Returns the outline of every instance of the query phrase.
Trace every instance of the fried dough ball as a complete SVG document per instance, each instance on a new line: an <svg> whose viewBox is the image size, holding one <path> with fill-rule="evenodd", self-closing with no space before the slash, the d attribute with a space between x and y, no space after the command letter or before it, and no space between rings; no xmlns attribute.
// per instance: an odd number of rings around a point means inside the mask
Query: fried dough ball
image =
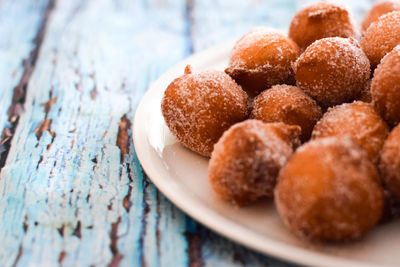
<svg viewBox="0 0 400 267"><path fill-rule="evenodd" d="M274 189L279 171L284 165L293 152L294 148L299 144L298 136L300 133L300 126L291 126L281 123L264 123L258 120L247 120L233 126L227 131L223 135L216 145L211 157L209 164L209 180L214 190L220 197L237 205L245 205L264 197L271 197Z"/></svg>
<svg viewBox="0 0 400 267"><path fill-rule="evenodd" d="M210 156L214 145L226 130L232 125L246 119L248 115L247 96L245 92L226 73L219 71L206 71L198 73L192 73L190 66L187 66L184 75L174 80L165 91L161 106L163 115L166 123L171 132L175 135L180 142L190 149L204 156Z"/></svg>
<svg viewBox="0 0 400 267"><path fill-rule="evenodd" d="M245 34L234 46L228 67L225 72L231 76L250 96L254 97L263 90L277 84L295 84L293 71L291 65L299 55L300 51L296 43L286 36L279 32L266 27L258 27Z"/></svg>
<svg viewBox="0 0 400 267"><path fill-rule="evenodd" d="M361 39L361 45L365 53L370 60L371 68L374 69L380 62L383 57L393 49L396 45L400 44L400 11L393 11L378 18L376 22L370 25L370 26L366 31Z"/></svg>
<svg viewBox="0 0 400 267"><path fill-rule="evenodd" d="M294 64L297 86L311 96L323 107L327 107L339 104L353 100L360 94L370 76L370 67L368 59L356 41L353 39L337 37L332 37L319 40L310 45Z"/></svg>
<svg viewBox="0 0 400 267"><path fill-rule="evenodd" d="M320 242L334 242L355 240L365 235L381 218L384 202L384 194L376 168L368 159L364 151L350 138L329 137L314 140L297 149L280 173L275 191L275 201L278 212L285 225L297 236L304 239Z"/></svg>
<svg viewBox="0 0 400 267"><path fill-rule="evenodd" d="M393 129L393 130L385 142L381 153L380 168L383 180L391 194L397 201L400 201L400 124Z"/></svg>
<svg viewBox="0 0 400 267"><path fill-rule="evenodd" d="M291 22L289 30L289 37L293 39L299 46L302 51L315 41L327 37L349 37L358 38L359 34L355 26L353 17L345 6L332 3L323 2L319 2L307 6L297 12Z"/></svg>
<svg viewBox="0 0 400 267"><path fill-rule="evenodd" d="M376 69L372 81L371 88L371 92L373 103L384 119L392 126L397 125L400 121L400 46L398 46L384 57Z"/></svg>
<svg viewBox="0 0 400 267"><path fill-rule="evenodd" d="M310 138L314 126L321 117L322 113L321 109L314 100L297 87L286 85L277 85L269 89L264 91L254 99L251 115L251 118L261 120L265 122L282 122L291 125L297 125L301 127L302 132L300 138L303 143Z"/></svg>
<svg viewBox="0 0 400 267"><path fill-rule="evenodd" d="M378 162L381 149L386 138L389 132L389 128L371 104L359 101L357 101L352 103L339 105L329 109L315 126L312 135L313 139L324 137L336 136L340 137L345 136L351 136L366 152L369 159L376 163Z"/></svg>
<svg viewBox="0 0 400 267"><path fill-rule="evenodd" d="M369 26L374 22L381 16L385 14L389 13L393 11L400 10L400 2L398 1L383 1L374 5L365 16L362 23L362 31L366 31Z"/></svg>

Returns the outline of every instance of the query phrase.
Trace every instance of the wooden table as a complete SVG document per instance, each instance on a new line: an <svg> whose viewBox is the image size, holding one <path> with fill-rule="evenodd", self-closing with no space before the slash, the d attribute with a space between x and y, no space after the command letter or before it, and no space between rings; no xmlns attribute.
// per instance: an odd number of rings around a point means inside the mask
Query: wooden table
<svg viewBox="0 0 400 267"><path fill-rule="evenodd" d="M230 266L237 265L272 266L288 266L283 262L258 254L225 239L201 226L186 216L159 193L142 170L135 153L132 137L135 133L131 129L135 108L150 83L171 66L191 54L227 39L237 39L254 25L266 25L278 28L287 28L293 13L306 1L286 0L263 1L259 0L242 1L182 0L1 0L0 5L0 125L1 129L0 226L0 266L92 266L188 266ZM368 0L350 2L359 20L370 4Z"/></svg>

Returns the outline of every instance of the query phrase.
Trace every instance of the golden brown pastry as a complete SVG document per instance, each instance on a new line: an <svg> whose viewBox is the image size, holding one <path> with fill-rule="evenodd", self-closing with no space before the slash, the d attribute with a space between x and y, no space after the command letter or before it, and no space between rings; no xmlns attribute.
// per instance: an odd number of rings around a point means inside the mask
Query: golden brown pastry
<svg viewBox="0 0 400 267"><path fill-rule="evenodd" d="M252 30L245 35L235 44L229 64L225 72L231 76L252 98L257 95L262 91L276 84L295 84L293 71L291 65L296 59L300 53L299 49L296 43L286 36L279 32L266 27L259 27Z"/></svg>
<svg viewBox="0 0 400 267"><path fill-rule="evenodd" d="M371 92L373 103L384 119L392 126L397 125L400 121L400 46L398 46L384 57L376 69L372 81L371 88Z"/></svg>
<svg viewBox="0 0 400 267"><path fill-rule="evenodd" d="M359 101L357 101L352 103L339 105L329 109L322 118L316 125L313 131L312 136L313 139L324 137L336 136L340 137L347 136L351 136L366 152L370 160L377 164L379 158L379 154L382 148L384 142L389 132L389 128L371 104Z"/></svg>
<svg viewBox="0 0 400 267"><path fill-rule="evenodd" d="M393 197L398 201L400 201L400 125L394 128L385 142L381 154L380 169L382 174L382 178L385 183L387 188Z"/></svg>
<svg viewBox="0 0 400 267"><path fill-rule="evenodd" d="M354 20L351 13L345 6L333 3L322 2L318 2L307 6L297 12L291 22L289 30L289 37L293 39L299 46L303 50L304 50L315 41L321 39L328 37L349 37L358 38L359 33L354 23Z"/></svg>
<svg viewBox="0 0 400 267"><path fill-rule="evenodd" d="M361 44L362 48L370 61L371 67L373 70L378 65L383 57L393 49L396 45L400 44L400 11L394 11L377 18L379 19L368 28L361 39Z"/></svg>
<svg viewBox="0 0 400 267"><path fill-rule="evenodd" d="M223 72L219 71L206 71L194 74L189 66L185 70L185 74L172 82L165 91L161 106L163 116L168 127L181 143L190 149L204 156L210 156L214 145L225 131L232 125L246 119L248 115L247 99L247 95L235 81L229 76Z"/></svg>
<svg viewBox="0 0 400 267"><path fill-rule="evenodd" d="M393 11L400 10L400 2L398 1L381 1L374 5L365 16L362 22L362 31L366 31L369 26L374 22L378 20L379 17L385 14L389 13Z"/></svg>
<svg viewBox="0 0 400 267"><path fill-rule="evenodd" d="M301 90L298 87L286 85L277 85L269 89L264 91L254 99L251 115L251 118L261 120L265 122L282 122L291 125L297 125L301 127L302 133L300 137L301 141L304 142L310 138L314 126L321 117L322 113L321 109L315 101Z"/></svg>
<svg viewBox="0 0 400 267"><path fill-rule="evenodd" d="M368 159L364 151L354 142L348 138L329 137L313 140L298 149L280 173L275 191L275 201L278 212L285 225L297 236L303 239L320 242L337 242L354 240L362 237L374 227L381 217L384 203L384 195L376 168Z"/></svg>
<svg viewBox="0 0 400 267"><path fill-rule="evenodd" d="M294 149L299 143L298 135L300 134L300 127L296 126L291 126L281 123L264 123L258 120L247 120L233 126L227 131L223 135L216 145L211 157L209 164L209 180L215 192L224 199L238 205L245 205L264 197L271 197L276 183L276 179L279 172L291 155Z"/></svg>
<svg viewBox="0 0 400 267"><path fill-rule="evenodd" d="M366 84L370 76L370 67L368 59L358 44L354 39L335 37L331 37L318 40L308 47L302 55L297 60L294 65L295 74L296 76L297 86L303 90L317 101L322 107L327 107L339 104L353 100L359 95Z"/></svg>

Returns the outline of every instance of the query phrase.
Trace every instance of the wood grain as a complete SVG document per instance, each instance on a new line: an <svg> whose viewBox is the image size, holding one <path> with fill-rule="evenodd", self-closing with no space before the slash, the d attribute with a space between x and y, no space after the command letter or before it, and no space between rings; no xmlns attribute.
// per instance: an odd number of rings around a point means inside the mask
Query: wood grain
<svg viewBox="0 0 400 267"><path fill-rule="evenodd" d="M12 136L18 123L19 114L23 111L23 104L26 91L26 87L35 64L42 39L48 11L51 7L50 2L46 0L36 1L37 2L23 1L17 2L8 0L1 2L0 9L0 17L1 19L0 30L2 37L0 43L0 72L2 76L2 82L0 86L0 126L1 132L0 167L4 166ZM18 18L25 18L22 20Z"/></svg>
<svg viewBox="0 0 400 267"><path fill-rule="evenodd" d="M150 83L175 63L193 53L228 39L235 39L254 26L263 25L286 29L292 15L304 1L286 0L259 1L163 0L134 1L124 0L97 0L21 1L3 0L0 4L0 31L8 37L0 41L2 83L0 87L0 126L2 130L3 152L1 156L0 195L0 266L7 266L215 266L287 266L288 264L258 254L225 239L194 222L173 205L153 186L138 162L132 140L133 133L131 127L135 108ZM359 15L366 10L369 1L365 0L354 4Z"/></svg>

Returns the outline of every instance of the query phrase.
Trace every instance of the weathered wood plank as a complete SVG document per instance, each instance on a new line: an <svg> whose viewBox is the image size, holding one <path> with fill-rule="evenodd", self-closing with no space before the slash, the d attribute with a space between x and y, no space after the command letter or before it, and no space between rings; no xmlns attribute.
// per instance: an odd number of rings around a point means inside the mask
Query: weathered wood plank
<svg viewBox="0 0 400 267"><path fill-rule="evenodd" d="M1 136L0 159L0 169L4 164L10 140L17 124L19 115L22 109L25 88L33 67L35 63L38 49L40 46L42 29L44 24L46 8L48 5L49 0L31 1L19 1L5 0L0 3L0 75L1 79L0 92L0 128Z"/></svg>
<svg viewBox="0 0 400 267"><path fill-rule="evenodd" d="M49 21L39 60L29 83L25 106L26 111L21 118L5 166L1 171L0 190L1 198L0 207L1 217L0 238L2 242L0 256L0 265L10 265L17 259L20 266L31 265L103 265L120 263L124 265L137 265L145 263L170 262L186 263L186 238L180 234L185 228L185 219L183 214L165 200L158 212L152 197L158 194L143 176L140 166L135 157L129 124L133 116L132 105L138 101L146 89L149 79L154 79L153 73L160 73L187 54L186 41L184 31L184 2L175 3L116 1L78 1L58 1ZM174 243L174 249L158 249L166 252L159 258L154 241L158 235L154 224L158 225L160 233L167 229L158 242L159 246L167 248ZM162 208L162 215L157 218Z"/></svg>

